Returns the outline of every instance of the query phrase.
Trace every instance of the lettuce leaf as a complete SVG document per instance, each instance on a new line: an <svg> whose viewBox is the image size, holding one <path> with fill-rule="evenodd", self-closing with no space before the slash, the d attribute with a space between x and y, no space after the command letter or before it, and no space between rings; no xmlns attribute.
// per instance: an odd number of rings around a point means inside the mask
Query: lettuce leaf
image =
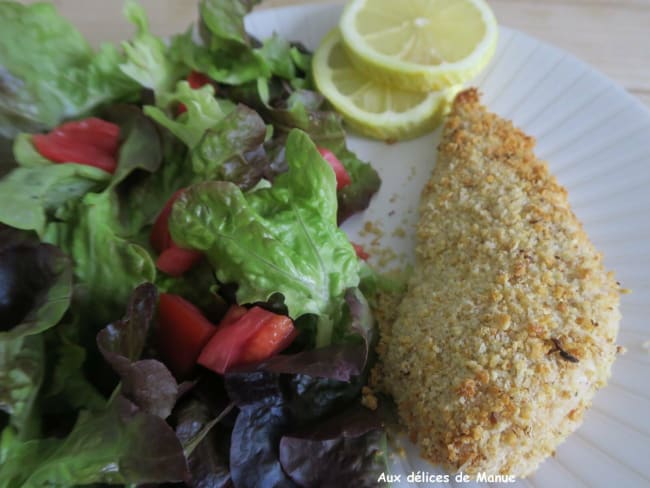
<svg viewBox="0 0 650 488"><path fill-rule="evenodd" d="M202 44L195 44L191 30L172 40L172 50L176 56L194 70L204 73L214 80L225 84L239 84L271 76L271 69L261 53L253 47L253 42L246 32L244 25L244 17L258 1L236 0L203 0L199 6L200 19L199 30L203 41Z"/></svg>
<svg viewBox="0 0 650 488"><path fill-rule="evenodd" d="M331 482L338 476L339 485L346 486L345 479L363 480L362 486L367 486L379 466L379 439L382 433L382 412L366 410L358 405L358 397L364 381L347 382L311 377L303 374L293 375L277 375L262 371L230 372L225 379L228 395L240 410L232 432L230 456L230 469L232 478L236 486L336 486Z"/></svg>
<svg viewBox="0 0 650 488"><path fill-rule="evenodd" d="M116 216L118 206L116 194L107 190L101 194L89 193L76 205L70 209L65 221L49 223L43 238L47 242L54 243L71 256L74 262L74 271L77 284L75 290L75 305L86 323L89 330L109 322L127 301L131 290L143 282L154 281L156 272L153 258L144 245L128 237L122 237L117 234L120 228Z"/></svg>
<svg viewBox="0 0 650 488"><path fill-rule="evenodd" d="M41 333L56 325L63 316L70 304L72 289L72 273L69 259L54 246L42 244L30 233L17 230L0 224L0 409L11 415L11 425L20 438L27 438L37 434L40 428L38 416L31 415L44 377L45 369L44 345Z"/></svg>
<svg viewBox="0 0 650 488"><path fill-rule="evenodd" d="M222 488L233 487L230 475L228 457L230 445L230 429L223 427L218 423L210 428L219 413L212 405L203 398L193 396L178 407L174 414L176 421L176 434L185 447L190 472L192 479L192 486L210 488ZM188 447L203 433L205 428L210 430L199 441L189 454Z"/></svg>
<svg viewBox="0 0 650 488"><path fill-rule="evenodd" d="M167 129L180 139L190 148L196 147L206 130L218 123L232 108L232 103L226 100L217 100L214 95L214 86L206 85L198 89L192 89L187 81L182 81L177 84L175 91L163 95L159 98L158 106L148 106L144 107L144 113ZM170 115L180 102L186 106L187 112L177 117Z"/></svg>
<svg viewBox="0 0 650 488"><path fill-rule="evenodd" d="M138 192L143 182L159 172L162 160L161 142L155 126L137 107L129 105L116 105L107 109L105 117L121 125L122 140L117 168L108 186L100 193L87 193L81 198L68 204L57 211L57 219L48 223L42 237L44 241L57 245L73 258L76 282L75 295L75 311L80 313L81 320L88 321L87 330L97 332L91 325L103 326L118 314L128 299L130 291L143 282L154 282L156 274L154 261L142 232L143 228L150 223L164 203L166 196ZM153 204L143 204L147 200L153 200Z"/></svg>
<svg viewBox="0 0 650 488"><path fill-rule="evenodd" d="M141 366L156 363L165 368L160 362L141 358L149 331L149 327L157 308L157 296L155 288L148 283L134 290L124 319L108 326L98 336L98 344L101 351L122 376L123 384L114 391L108 402L95 398L92 410L82 410L71 428L60 437L30 439L16 435L17 430L13 424L4 430L0 439L0 487L15 488L26 486L72 486L95 483L134 484L188 481L188 471L183 447L172 429L163 419L176 403L176 389L172 396L156 374L150 374L151 368ZM54 390L66 391L55 371L54 380L60 384L49 388L48 395ZM79 365L84 356L76 351L71 362ZM26 339L43 339L39 334ZM133 403L127 396L133 396Z"/></svg>
<svg viewBox="0 0 650 488"><path fill-rule="evenodd" d="M200 15L199 32L201 36L201 43L196 42L192 30L173 38L170 50L172 56L193 70L204 73L214 80L227 85L240 85L274 77L289 81L293 85L305 85L304 81L299 75L310 71L304 55L292 44L275 34L261 43L247 34L244 24L244 17L258 1L234 0L203 0L200 5Z"/></svg>
<svg viewBox="0 0 650 488"><path fill-rule="evenodd" d="M311 90L305 89L290 90L283 84L279 84L271 80L235 88L228 91L230 96L257 109L268 123L274 124L274 139L270 145L276 149L277 159L274 164L283 168L282 155L283 143L287 133L295 128L305 131L318 146L327 148L335 153L346 169L351 178L352 183L337 192L338 206L338 222L342 223L350 216L367 208L373 196L380 188L381 180L377 172L370 164L359 159L346 145L346 133L340 116L333 111L325 109L323 96Z"/></svg>
<svg viewBox="0 0 650 488"><path fill-rule="evenodd" d="M289 134L286 149L289 171L277 177L271 187L244 194L236 185L226 182L208 182L192 186L174 205L170 219L170 231L175 242L182 246L203 251L215 269L217 277L223 283L238 283L237 298L239 303L265 302L277 291L282 294L291 317L297 318L304 314L316 314L319 318L317 345L322 346L332 342L333 325L341 316L345 290L359 283L359 261L345 234L337 227L335 177L330 167L321 157L307 135L297 130Z"/></svg>
<svg viewBox="0 0 650 488"><path fill-rule="evenodd" d="M81 409L86 409L94 411L98 411L104 408L106 400L99 392L94 384L86 377L84 368L90 351L66 337L63 331L65 324L59 324L55 330L55 337L46 337L46 346L48 350L48 357L53 356L49 361L51 372L41 394L41 409L49 414L66 415L74 414Z"/></svg>
<svg viewBox="0 0 650 488"><path fill-rule="evenodd" d="M382 463L381 442L383 434L382 425L378 415L358 405L352 407L323 423L300 432L283 436L279 445L279 458L284 471L299 487L324 486L336 486L375 487L380 473L385 467Z"/></svg>
<svg viewBox="0 0 650 488"><path fill-rule="evenodd" d="M20 166L12 171L0 180L0 222L23 230L33 230L42 235L48 219L65 202L76 199L93 190L99 189L110 180L111 175L101 169L75 163L55 164L41 156L32 145L29 134L19 134L15 144L15 156Z"/></svg>
<svg viewBox="0 0 650 488"><path fill-rule="evenodd" d="M171 428L159 417L142 411L119 395L99 414L82 411L71 433L63 439L45 438L20 443L15 440L10 444L7 438L10 434L3 432L3 443L7 444L0 468L0 487L15 488L26 486L71 486L95 483L131 483L135 484L180 481L187 479L187 468L181 444Z"/></svg>
<svg viewBox="0 0 650 488"><path fill-rule="evenodd" d="M0 134L10 138L21 132L33 132L54 127L62 120L84 115L97 106L116 100L130 99L138 94L139 86L120 71L119 66L123 61L122 55L111 45L105 45L95 53L80 33L67 21L57 13L53 5L45 3L26 5L11 1L2 1L0 5L0 46L11 46L11 49L0 49Z"/></svg>
<svg viewBox="0 0 650 488"><path fill-rule="evenodd" d="M42 337L37 335L13 339L0 339L0 409L10 415L10 426L20 438L31 438L37 436L40 431L40 418L38 414L33 414L36 410L36 399L42 384L45 373L45 357Z"/></svg>
<svg viewBox="0 0 650 488"><path fill-rule="evenodd" d="M157 308L158 299L156 288L147 282L135 289L128 304L126 315L119 321L110 324L97 334L97 345L101 353L121 379L121 393L143 411L165 418L170 414L179 394L179 388L172 374L163 363L154 359L139 359L144 349Z"/></svg>
<svg viewBox="0 0 650 488"><path fill-rule="evenodd" d="M123 42L122 46L128 60L119 66L122 72L146 88L153 90L157 96L168 91L172 91L176 83L186 70L182 64L175 62L169 54L168 49L164 42L150 32L148 21L144 9L138 4L130 0L124 7L124 15L136 28L136 34L131 41Z"/></svg>
<svg viewBox="0 0 650 488"><path fill-rule="evenodd" d="M55 325L61 318L67 309L70 302L72 283L70 261L59 249L47 244L42 244L30 233L11 228L0 224L0 340L13 339L40 333Z"/></svg>
<svg viewBox="0 0 650 488"><path fill-rule="evenodd" d="M194 173L199 181L219 180L235 182L244 190L251 188L267 173L269 162L263 146L266 134L266 126L262 118L253 110L243 105L238 105L234 110L207 131L191 155L192 168Z"/></svg>

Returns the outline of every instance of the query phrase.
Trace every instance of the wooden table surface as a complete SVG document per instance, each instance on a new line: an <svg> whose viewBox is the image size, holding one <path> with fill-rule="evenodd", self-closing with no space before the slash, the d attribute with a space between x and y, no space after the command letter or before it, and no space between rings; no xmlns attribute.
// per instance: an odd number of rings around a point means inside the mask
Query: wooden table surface
<svg viewBox="0 0 650 488"><path fill-rule="evenodd" d="M501 24L518 29L570 52L593 66L624 87L643 102L646 106L650 107L650 0L488 0ZM121 18L122 0L53 0L61 12L69 18L95 43L104 40L117 41L129 35L129 27ZM159 34L168 34L182 30L195 18L197 0L140 0L149 13L153 30ZM268 8L297 4L322 3L324 0L265 0L256 8Z"/></svg>

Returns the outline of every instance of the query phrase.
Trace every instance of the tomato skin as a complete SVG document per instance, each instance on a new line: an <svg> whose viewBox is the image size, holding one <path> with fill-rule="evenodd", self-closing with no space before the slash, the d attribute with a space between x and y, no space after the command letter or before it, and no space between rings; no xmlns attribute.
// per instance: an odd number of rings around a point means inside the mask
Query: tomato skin
<svg viewBox="0 0 650 488"><path fill-rule="evenodd" d="M255 305L237 320L228 322L222 322L217 331L203 349L198 359L197 363L222 375L233 367L264 360L286 348L295 337L297 332L290 318L270 312Z"/></svg>
<svg viewBox="0 0 650 488"><path fill-rule="evenodd" d="M153 225L151 231L149 240L152 247L159 255L156 261L156 268L166 274L176 277L180 276L197 264L201 260L203 255L201 252L182 248L176 245L173 241L170 235L168 221L175 201L181 196L185 189L179 189L168 199Z"/></svg>
<svg viewBox="0 0 650 488"><path fill-rule="evenodd" d="M275 318L267 322L245 345L240 356L241 364L256 363L269 358L289 346L298 334L297 330L293 325L292 320L286 316L279 315Z"/></svg>
<svg viewBox="0 0 650 488"><path fill-rule="evenodd" d="M32 137L32 142L37 151L44 157L56 163L74 163L88 165L101 169L113 174L117 166L117 155L119 147L119 141L120 129L118 125L93 117L86 119L64 123L57 127L47 134L37 134Z"/></svg>
<svg viewBox="0 0 650 488"><path fill-rule="evenodd" d="M179 189L168 199L155 221L150 234L150 244L159 254L172 245L172 240L169 232L168 223L169 217L173 207L174 202L182 195L185 189Z"/></svg>
<svg viewBox="0 0 650 488"><path fill-rule="evenodd" d="M156 267L161 271L173 277L179 277L194 266L202 259L203 255L201 252L181 248L172 243L170 246L161 253L156 261Z"/></svg>
<svg viewBox="0 0 650 488"><path fill-rule="evenodd" d="M158 350L165 363L178 379L186 377L192 370L201 351L218 328L205 318L199 309L186 300L179 296L165 293L160 293L159 318L155 336Z"/></svg>
<svg viewBox="0 0 650 488"><path fill-rule="evenodd" d="M53 133L63 133L82 138L97 147L112 154L116 153L119 147L119 143L120 127L116 124L94 117L76 121L66 122L54 129Z"/></svg>
<svg viewBox="0 0 650 488"><path fill-rule="evenodd" d="M197 71L193 71L188 75L187 80L189 84L192 89L197 89L202 87L207 84L211 83L211 79L206 75Z"/></svg>
<svg viewBox="0 0 650 488"><path fill-rule="evenodd" d="M356 253L358 258L362 260L367 261L370 256L361 245L351 242L353 243L351 243Z"/></svg>
<svg viewBox="0 0 650 488"><path fill-rule="evenodd" d="M333 152L325 148L319 147L317 149L323 158L327 161L334 171L336 177L337 185L336 189L340 190L351 184L351 178L347 171L343 165Z"/></svg>
<svg viewBox="0 0 650 488"><path fill-rule="evenodd" d="M248 312L247 308L237 305L231 305L227 311L224 317L221 319L220 324L221 325L227 324L235 322Z"/></svg>

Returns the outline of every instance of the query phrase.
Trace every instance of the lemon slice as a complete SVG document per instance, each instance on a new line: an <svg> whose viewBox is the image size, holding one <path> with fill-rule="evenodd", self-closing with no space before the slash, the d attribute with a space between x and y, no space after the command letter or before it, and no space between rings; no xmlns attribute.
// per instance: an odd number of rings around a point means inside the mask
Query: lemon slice
<svg viewBox="0 0 650 488"><path fill-rule="evenodd" d="M498 27L493 12L484 0L352 0L345 8L339 23L344 43L354 63L365 72L387 83L407 89L423 91L433 89L440 89L467 81L480 71L488 62L494 53L498 35Z"/></svg>
<svg viewBox="0 0 650 488"><path fill-rule="evenodd" d="M458 89L452 89L436 92L413 92L396 89L375 81L370 77L358 71L352 64L342 44L339 30L335 29L324 38L314 55L313 62L313 72L315 83L318 89L344 118L348 125L360 133L370 137L391 141L416 137L434 129L441 121Z"/></svg>

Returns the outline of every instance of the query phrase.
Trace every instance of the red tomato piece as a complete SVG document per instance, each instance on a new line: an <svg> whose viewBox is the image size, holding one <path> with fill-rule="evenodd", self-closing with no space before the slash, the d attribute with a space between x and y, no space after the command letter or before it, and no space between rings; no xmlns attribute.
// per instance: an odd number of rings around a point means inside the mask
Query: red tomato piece
<svg viewBox="0 0 650 488"><path fill-rule="evenodd" d="M248 309L244 307L237 305L232 305L227 311L225 315L221 320L220 324L222 325L230 323L235 322L247 313Z"/></svg>
<svg viewBox="0 0 650 488"><path fill-rule="evenodd" d="M337 185L336 189L339 190L351 184L351 178L347 171L343 165L333 152L325 148L319 147L318 150L322 157L327 161L334 171L336 177Z"/></svg>
<svg viewBox="0 0 650 488"><path fill-rule="evenodd" d="M120 127L116 125L97 118L90 118L83 120L65 123L56 128L48 134L37 134L32 137L32 142L39 153L46 158L56 163L64 163L68 162L93 166L113 174L117 166L117 154L119 146Z"/></svg>
<svg viewBox="0 0 650 488"><path fill-rule="evenodd" d="M242 364L259 362L269 358L288 347L293 342L298 332L289 316L277 315L267 321L265 325L259 330L243 348L240 358Z"/></svg>
<svg viewBox="0 0 650 488"><path fill-rule="evenodd" d="M182 195L185 189L179 189L168 199L155 221L150 234L150 243L153 249L160 254L155 264L159 270L169 275L177 277L181 275L190 269L200 261L203 256L201 252L181 248L174 243L170 235L168 223L170 214L172 210L174 202Z"/></svg>
<svg viewBox="0 0 650 488"><path fill-rule="evenodd" d="M181 196L185 189L179 189L168 199L153 225L150 236L150 245L159 253L160 253L172 245L172 240L169 232L168 223L169 218L174 202Z"/></svg>
<svg viewBox="0 0 650 488"><path fill-rule="evenodd" d="M351 243L358 257L363 260L366 261L370 256L364 249L361 245L355 243Z"/></svg>
<svg viewBox="0 0 650 488"><path fill-rule="evenodd" d="M156 267L161 271L171 276L176 277L180 276L190 269L202 259L203 255L201 252L181 248L172 243L170 246L161 253L156 261Z"/></svg>
<svg viewBox="0 0 650 488"><path fill-rule="evenodd" d="M119 143L120 127L116 124L94 117L83 119L83 120L68 122L62 124L53 130L54 133L62 133L77 137L84 140L101 149L106 151L111 154L116 154L119 147Z"/></svg>
<svg viewBox="0 0 650 488"><path fill-rule="evenodd" d="M158 327L155 336L159 352L165 363L179 379L189 374L195 365L197 358L206 344L217 330L216 326L206 319L198 308L180 296L164 293L160 294Z"/></svg>
<svg viewBox="0 0 650 488"><path fill-rule="evenodd" d="M268 358L286 348L295 337L296 331L290 318L270 312L256 305L234 322L222 323L217 331L203 349L197 362L203 366L218 373L223 374L232 367L248 363L261 361Z"/></svg>
<svg viewBox="0 0 650 488"><path fill-rule="evenodd" d="M187 80L189 84L192 89L197 89L202 87L210 83L211 83L211 79L206 75L197 71L193 71L188 75Z"/></svg>

